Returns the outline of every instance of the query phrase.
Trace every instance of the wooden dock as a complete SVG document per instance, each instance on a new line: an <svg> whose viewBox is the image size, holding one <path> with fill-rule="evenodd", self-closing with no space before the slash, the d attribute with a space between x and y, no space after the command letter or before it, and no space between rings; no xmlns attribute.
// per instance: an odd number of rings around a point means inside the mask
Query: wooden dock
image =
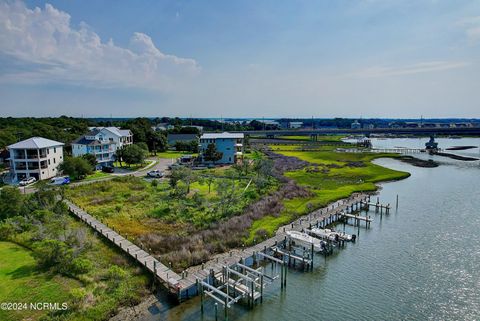
<svg viewBox="0 0 480 321"><path fill-rule="evenodd" d="M155 276L158 281L181 301L199 294L199 280L206 283L211 284L222 276L225 267L232 267L239 263L246 266L252 266L261 261L266 260L286 266L289 259L303 264L301 266L313 267L312 257L301 257L285 249L280 250L280 244L286 244L287 236L286 231L291 230L301 231L312 226L325 226L336 223L344 218L347 211L356 211L364 208L366 202L370 202L370 195L361 193L356 193L347 199L341 200L324 208L315 211L279 229L275 236L247 248L236 249L214 256L211 260L200 265L191 267L180 273L174 271L160 262L152 255L126 239L70 201L65 201L71 213L76 216L128 254ZM286 272L282 269L282 289L286 284ZM347 214L358 219L363 220L355 215ZM275 258L275 252L280 258Z"/></svg>
<svg viewBox="0 0 480 321"><path fill-rule="evenodd" d="M66 203L70 212L90 226L98 233L112 242L121 249L128 254L149 271L154 274L157 279L167 288L172 292L179 292L181 289L180 283L181 277L176 273L148 253L120 235L106 225L96 219L79 207L67 200L64 201Z"/></svg>

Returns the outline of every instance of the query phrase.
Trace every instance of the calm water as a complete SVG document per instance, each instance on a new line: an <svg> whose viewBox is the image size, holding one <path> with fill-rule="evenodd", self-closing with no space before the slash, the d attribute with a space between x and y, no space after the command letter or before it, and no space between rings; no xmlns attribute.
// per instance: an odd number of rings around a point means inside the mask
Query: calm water
<svg viewBox="0 0 480 321"><path fill-rule="evenodd" d="M397 193L400 200L399 209L381 217L371 212L376 218L369 230L347 227L347 232L359 233L358 241L326 259L316 257L314 272L289 272L287 290L282 292L276 287L267 288L265 302L252 309L240 306L231 310L229 320L247 321L254 320L421 320L480 320L480 162L462 162L444 158L436 158L443 163L439 168L418 168L389 159L376 160L379 165L410 172L413 176L403 181L384 184L379 196L381 202L394 204ZM178 306L170 306L164 303L160 311L152 310L155 314L149 320L201 320L199 301L194 299ZM373 142L377 147L412 146L426 141L389 139ZM451 145L480 145L480 139L448 140ZM213 305L210 299L202 320L214 320Z"/></svg>

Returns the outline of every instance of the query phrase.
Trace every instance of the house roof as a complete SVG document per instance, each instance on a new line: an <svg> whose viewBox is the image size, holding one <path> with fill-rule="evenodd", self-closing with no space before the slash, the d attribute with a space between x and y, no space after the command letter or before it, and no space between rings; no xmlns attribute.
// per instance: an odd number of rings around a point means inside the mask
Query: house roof
<svg viewBox="0 0 480 321"><path fill-rule="evenodd" d="M51 147L58 146L62 146L65 144L60 142L48 139L41 137L31 137L31 138L24 140L8 146L9 149L35 149Z"/></svg>
<svg viewBox="0 0 480 321"><path fill-rule="evenodd" d="M72 144L89 145L99 145L112 144L116 144L113 142L105 141L93 140L87 139L86 136L91 136L88 134L83 136L82 136L74 141L73 140Z"/></svg>
<svg viewBox="0 0 480 321"><path fill-rule="evenodd" d="M112 127L114 126L110 127L98 127L92 128L90 132L85 135L90 136L94 136L100 132L102 130L107 130L114 134L115 135L120 137L125 136L131 136L132 134L130 130L128 129L121 129L117 127Z"/></svg>
<svg viewBox="0 0 480 321"><path fill-rule="evenodd" d="M244 134L242 133L234 133L224 132L222 133L206 133L201 136L201 139L242 139L244 138Z"/></svg>

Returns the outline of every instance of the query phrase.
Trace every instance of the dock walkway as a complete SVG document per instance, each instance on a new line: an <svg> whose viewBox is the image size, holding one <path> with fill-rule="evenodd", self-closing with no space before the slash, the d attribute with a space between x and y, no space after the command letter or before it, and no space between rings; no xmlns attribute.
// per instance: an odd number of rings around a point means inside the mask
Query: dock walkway
<svg viewBox="0 0 480 321"><path fill-rule="evenodd" d="M151 255L120 235L116 232L90 215L85 211L68 200L63 201L66 203L70 212L89 225L96 231L127 253L156 276L162 284L171 290L178 291L181 278L179 275L163 264Z"/></svg>
<svg viewBox="0 0 480 321"><path fill-rule="evenodd" d="M234 249L228 252L216 255L212 259L205 263L200 265L191 267L184 271L180 275L163 264L152 255L126 239L79 207L67 200L65 200L70 212L92 227L96 231L127 253L149 271L153 273L163 286L164 286L172 293L177 295L180 300L196 295L197 291L196 285L198 280L207 280L212 277L220 275L224 266L231 266L241 262L245 262L255 260L257 256L256 253L263 252L270 250L286 240L287 236L286 231L291 230L301 231L310 227L315 224L330 224L339 220L342 216L342 212L352 208L360 209L362 206L362 202L368 202L368 194L356 193L349 198L338 201L329 206L315 211L298 219L295 221L278 229L276 235L253 246L242 249Z"/></svg>

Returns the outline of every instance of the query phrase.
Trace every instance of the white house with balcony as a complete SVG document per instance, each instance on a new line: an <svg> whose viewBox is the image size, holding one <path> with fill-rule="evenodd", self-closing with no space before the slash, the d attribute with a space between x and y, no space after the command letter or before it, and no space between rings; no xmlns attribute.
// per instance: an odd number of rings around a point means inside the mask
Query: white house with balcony
<svg viewBox="0 0 480 321"><path fill-rule="evenodd" d="M98 127L100 128L95 128L85 135L72 142L72 156L77 157L87 154L91 154L95 156L97 160L97 168L100 169L104 166L112 166L116 158L116 150L133 143L133 136L130 130L125 130L114 127Z"/></svg>
<svg viewBox="0 0 480 321"><path fill-rule="evenodd" d="M226 164L231 164L235 163L242 158L244 151L244 133L232 133L224 132L222 133L207 133L203 134L200 138L200 157L204 162L204 154L210 144L215 144L216 150L222 153L222 158L215 163Z"/></svg>
<svg viewBox="0 0 480 321"><path fill-rule="evenodd" d="M58 167L63 161L63 143L40 137L33 137L28 139L18 142L7 147L10 154L10 170L13 182L19 181L25 178L34 177L38 180L48 179L54 177L58 174Z"/></svg>

